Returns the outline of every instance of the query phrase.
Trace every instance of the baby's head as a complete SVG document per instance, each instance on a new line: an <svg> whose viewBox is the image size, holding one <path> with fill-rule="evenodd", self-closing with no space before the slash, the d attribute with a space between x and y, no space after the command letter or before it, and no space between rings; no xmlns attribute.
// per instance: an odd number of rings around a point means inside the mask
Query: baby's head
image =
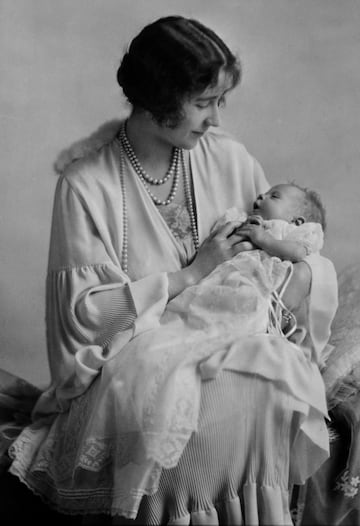
<svg viewBox="0 0 360 526"><path fill-rule="evenodd" d="M319 196L315 191L304 188L294 183L274 185L265 193L259 195L254 204L252 213L261 217L266 220L273 219L281 219L299 225L305 222L316 222L321 224L324 231L326 227L326 216L324 207Z"/></svg>

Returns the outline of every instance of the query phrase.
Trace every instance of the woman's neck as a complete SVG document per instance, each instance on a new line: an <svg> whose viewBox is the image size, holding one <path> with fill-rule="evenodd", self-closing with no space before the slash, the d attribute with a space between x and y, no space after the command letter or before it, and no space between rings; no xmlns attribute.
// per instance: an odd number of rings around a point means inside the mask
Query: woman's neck
<svg viewBox="0 0 360 526"><path fill-rule="evenodd" d="M173 158L173 144L167 139L167 135L164 131L152 118L147 112L133 112L126 122L126 134L132 148L141 166L148 176L154 178L159 179L163 178L169 173L169 169ZM175 177L177 181L175 194L172 200L174 203L183 204L185 200L183 172L183 168L180 157L178 163L176 170L163 184L150 186L152 194L162 201L168 199L173 187Z"/></svg>
<svg viewBox="0 0 360 526"><path fill-rule="evenodd" d="M164 140L159 133L159 127L148 112L133 112L127 120L126 129L126 133L129 141L139 161L146 171L159 171L167 170L172 154L173 146Z"/></svg>

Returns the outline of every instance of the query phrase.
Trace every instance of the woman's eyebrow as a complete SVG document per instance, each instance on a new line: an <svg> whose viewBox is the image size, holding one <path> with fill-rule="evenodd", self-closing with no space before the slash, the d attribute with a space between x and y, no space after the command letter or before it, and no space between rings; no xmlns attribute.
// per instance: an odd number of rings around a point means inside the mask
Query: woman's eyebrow
<svg viewBox="0 0 360 526"><path fill-rule="evenodd" d="M228 94L231 90L230 88L228 89L227 89L222 93L219 95L220 94L210 95L203 95L201 94L197 97L195 98L198 100L213 100L219 98L221 98Z"/></svg>
<svg viewBox="0 0 360 526"><path fill-rule="evenodd" d="M201 95L197 97L197 100L204 100L204 101L216 99L218 98L218 95L204 96Z"/></svg>

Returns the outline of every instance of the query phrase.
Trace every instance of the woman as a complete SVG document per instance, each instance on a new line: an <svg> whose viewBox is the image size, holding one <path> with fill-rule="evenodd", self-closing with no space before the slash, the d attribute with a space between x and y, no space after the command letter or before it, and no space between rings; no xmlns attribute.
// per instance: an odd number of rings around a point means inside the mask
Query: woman
<svg viewBox="0 0 360 526"><path fill-rule="evenodd" d="M216 219L235 204L249 211L256 196L269 188L261 167L243 146L225 134L208 130L219 125L219 108L240 79L240 67L234 55L215 33L195 20L178 17L166 17L146 26L133 41L118 68L118 81L133 108L130 115L107 140L98 137L93 151L68 165L58 182L54 203L47 284L47 334L52 383L34 408L34 425L25 429L13 446L11 472L64 513L113 514L136 519L141 524L201 522L207 524L226 513L228 523L256 523L290 524L288 493L292 483L304 481L327 456L326 409L322 383L315 364L298 357L289 359L289 370L273 378L238 370L234 364L209 363L201 382L201 397L197 430L182 448L176 440L158 440L150 453L131 406L141 411L143 400L130 395L123 385L136 382L138 370L131 360L131 345L140 341L146 354L147 339L163 320L169 300L210 273L221 262L252 246L243 244L233 231L240 224L230 221L215 234L208 235ZM335 303L330 283L335 278L332 264L321 257L298 264L284 299L292 309L300 299L300 285L307 296L312 273L311 302L321 311L320 296L329 289L327 301ZM249 351L268 358L288 344L286 339L247 340ZM319 404L312 404L305 392L310 385L317 385ZM173 423L179 442L186 431L180 419ZM299 393L290 386L297 375L304 380ZM330 319L325 332L316 336L325 344L329 334ZM178 413L195 411L190 403ZM311 422L316 421L317 437ZM130 369L122 369L127 360Z"/></svg>

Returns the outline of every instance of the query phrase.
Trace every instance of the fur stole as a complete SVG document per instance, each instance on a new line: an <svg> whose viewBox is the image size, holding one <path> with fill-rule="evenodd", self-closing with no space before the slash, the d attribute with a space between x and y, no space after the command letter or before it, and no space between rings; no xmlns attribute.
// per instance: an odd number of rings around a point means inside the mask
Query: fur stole
<svg viewBox="0 0 360 526"><path fill-rule="evenodd" d="M114 120L108 121L103 124L94 132L89 136L81 139L77 141L70 146L61 151L54 164L54 169L57 174L61 175L71 163L86 156L91 153L98 150L103 146L111 142L118 132L122 121L119 118Z"/></svg>

